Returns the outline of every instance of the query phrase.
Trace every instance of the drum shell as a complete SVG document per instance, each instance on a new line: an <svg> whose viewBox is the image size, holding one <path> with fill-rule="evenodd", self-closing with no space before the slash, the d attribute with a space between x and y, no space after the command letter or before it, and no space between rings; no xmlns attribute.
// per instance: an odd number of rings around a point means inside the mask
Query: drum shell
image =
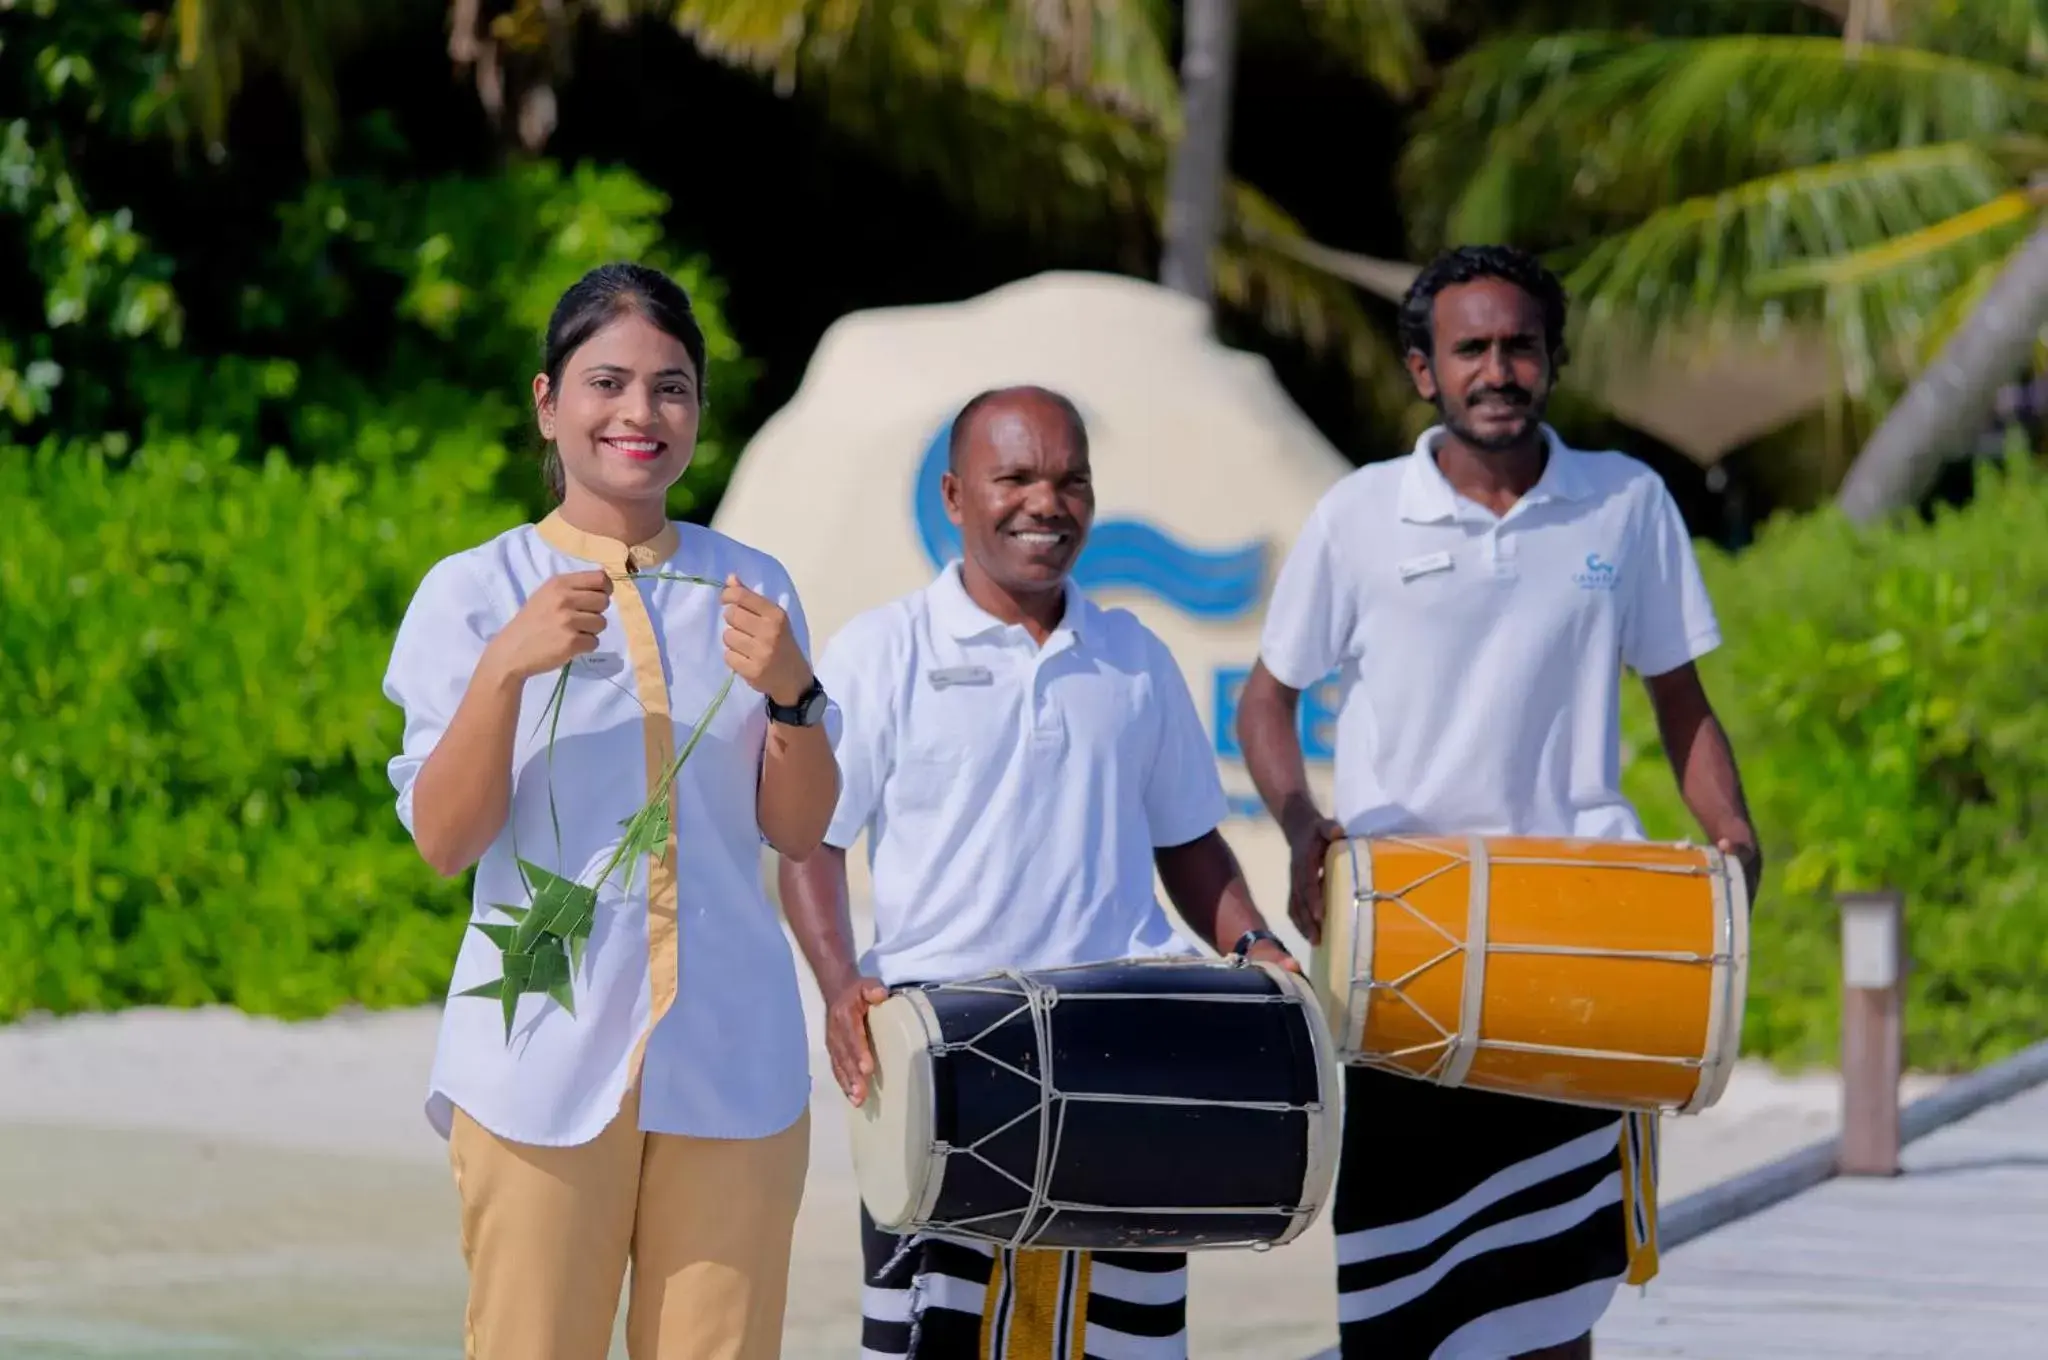
<svg viewBox="0 0 2048 1360"><path fill-rule="evenodd" d="M1326 858L1324 930L1311 966L1342 1062L1376 1067L1449 1084L1620 1110L1699 1112L1718 1099L1738 1053L1747 974L1747 900L1739 866L1711 846L1535 837L1389 837L1338 842ZM1446 1035L1458 1035L1464 1010L1476 999L1475 1048L1463 1073L1450 1072ZM1471 940L1475 889L1483 894L1484 940Z"/></svg>
<svg viewBox="0 0 2048 1360"><path fill-rule="evenodd" d="M856 1119L855 1163L869 1212L883 1229L1059 1249L1180 1251L1284 1243L1311 1223L1328 1197L1338 1139L1338 1077L1333 1048L1313 994L1301 979L1268 967L1204 960L1162 960L1084 966L902 989L870 1015L881 1079ZM1026 997L1031 987L1050 999L1039 1030ZM880 1109L893 1102L923 1107L902 1112ZM1040 1169L1040 1129L1051 1132ZM1046 1190L1037 1209L1029 1186Z"/></svg>

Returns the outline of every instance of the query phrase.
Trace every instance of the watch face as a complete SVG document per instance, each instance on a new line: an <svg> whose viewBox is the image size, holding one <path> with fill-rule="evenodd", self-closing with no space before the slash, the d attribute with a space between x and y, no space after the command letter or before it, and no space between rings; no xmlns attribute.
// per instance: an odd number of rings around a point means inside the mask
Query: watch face
<svg viewBox="0 0 2048 1360"><path fill-rule="evenodd" d="M822 689L816 689L801 706L802 722L806 725L814 725L821 721L826 708L827 698Z"/></svg>

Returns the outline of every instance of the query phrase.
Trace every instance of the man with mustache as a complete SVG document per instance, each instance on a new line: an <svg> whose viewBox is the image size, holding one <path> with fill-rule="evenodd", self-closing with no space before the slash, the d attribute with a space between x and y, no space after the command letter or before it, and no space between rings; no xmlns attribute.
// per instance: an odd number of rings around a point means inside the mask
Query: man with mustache
<svg viewBox="0 0 2048 1360"><path fill-rule="evenodd" d="M1320 938L1325 850L1342 835L1475 834L1643 839L1644 830L1619 788L1619 680L1624 665L1644 678L1683 797L1709 838L1741 862L1753 897L1760 863L1734 760L1693 664L1720 641L1686 529L1662 480L1632 457L1570 449L1542 419L1565 348L1566 299L1557 280L1528 254L1502 247L1462 247L1436 260L1415 279L1400 316L1411 379L1442 416L1406 457L1362 467L1334 486L1313 511L1275 584L1257 664L1240 700L1238 735L1252 779L1292 846L1291 915L1312 942ZM1620 1282L1654 1274L1654 1119L1459 1088L1354 1067L1347 1069L1346 1129L1334 1206L1342 1356L1451 1360L1590 1357L1592 1330ZM1320 813L1308 788L1295 722L1300 691L1341 667L1334 819Z"/></svg>
<svg viewBox="0 0 2048 1360"><path fill-rule="evenodd" d="M1071 400L1040 387L987 391L967 402L953 422L942 493L964 553L923 590L852 619L829 644L816 671L843 711L837 748L843 790L820 851L779 868L783 909L828 1002L827 1041L835 1076L850 1103L861 1104L874 1068L864 1017L891 986L1197 951L1171 925L1153 894L1155 869L1185 923L1214 948L1300 971L1266 927L1219 827L1228 810L1212 750L1178 666L1162 642L1128 611L1097 608L1069 578L1095 514L1087 430ZM1019 1253L958 1243L899 1239L880 1232L863 1210L863 1357L929 1360L1186 1360L1186 1256L1175 1253L1090 1253L1083 1269L1017 1269ZM864 830L873 882L875 947L856 960L847 899L846 851Z"/></svg>

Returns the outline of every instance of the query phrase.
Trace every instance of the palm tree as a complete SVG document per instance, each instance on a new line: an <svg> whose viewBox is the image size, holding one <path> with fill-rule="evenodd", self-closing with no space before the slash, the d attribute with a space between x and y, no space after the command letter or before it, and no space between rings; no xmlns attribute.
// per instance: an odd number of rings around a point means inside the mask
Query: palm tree
<svg viewBox="0 0 2048 1360"><path fill-rule="evenodd" d="M1852 521L1867 522L1914 503L1926 494L1947 451L1966 444L1980 429L1996 389L2025 368L2048 325L2048 227L2037 227L1934 361L1890 412L1865 446L1839 491L1838 506Z"/></svg>
<svg viewBox="0 0 2048 1360"><path fill-rule="evenodd" d="M1160 282L1196 299L1206 309L1211 305L1214 281L1211 259L1218 239L1225 202L1230 117L1238 16L1236 0L1186 0L1180 77L1185 129L1172 158L1162 226L1163 246Z"/></svg>
<svg viewBox="0 0 2048 1360"><path fill-rule="evenodd" d="M1227 205L1228 141L1239 11L1237 0L1185 0L1180 85L1185 128L1173 154L1163 218L1162 282L1209 306L1215 285L1212 262ZM1411 93L1424 62L1417 22L1441 12L1440 0L1321 0L1306 7L1304 16L1333 36L1339 50L1357 54L1369 75L1390 93L1404 97ZM1254 20L1280 21L1304 6L1253 5Z"/></svg>
<svg viewBox="0 0 2048 1360"><path fill-rule="evenodd" d="M299 98L304 123L306 155L313 166L321 166L337 129L334 83L335 59L402 13L403 0L173 0L169 31L184 80L181 87L195 127L209 144L217 146L223 136L228 112L249 68L276 71L290 83Z"/></svg>
<svg viewBox="0 0 2048 1360"><path fill-rule="evenodd" d="M1162 0L995 0L973 6L948 0L902 0L876 5L823 0L450 0L449 53L476 81L485 106L527 150L540 150L553 126L554 88L567 75L578 24L666 20L711 59L749 71L816 102L840 132L866 140L907 174L928 180L988 222L1026 226L1049 238L1121 239L1134 273L1164 223L1174 244L1177 275L1278 334L1340 357L1370 390L1394 397L1400 376L1384 338L1350 288L1281 247L1307 239L1285 210L1224 169L1228 90L1197 84L1193 138L1182 139L1188 113L1170 54L1172 7ZM1343 60L1399 96L1412 92L1425 59L1413 16L1432 12L1442 0L1249 0L1240 17L1246 34L1312 43L1323 56ZM294 12L307 25L348 7L348 0L180 0L179 19L246 11L235 23L215 17L198 42L240 42L233 54L195 60L194 76L282 54L250 14ZM311 62L284 63L311 107L331 106L331 68ZM1171 181L1180 202L1220 205L1190 236L1167 207ZM1175 149L1186 148L1175 181Z"/></svg>
<svg viewBox="0 0 2048 1360"><path fill-rule="evenodd" d="M1403 182L1421 249L1461 240L1507 239L1553 252L1577 301L1575 350L1594 366L1708 346L1767 348L1819 336L1831 361L1822 403L1867 428L1891 410L1902 387L1944 347L1953 376L1893 413L1872 470L1849 483L1857 506L1887 504L1923 484L1958 432L1982 424L1991 390L2015 376L2042 321L2046 247L2031 247L2048 204L2048 0L1817 0L1801 4L1608 4L1614 27L1513 35L1482 44L1449 69L1404 157Z"/></svg>

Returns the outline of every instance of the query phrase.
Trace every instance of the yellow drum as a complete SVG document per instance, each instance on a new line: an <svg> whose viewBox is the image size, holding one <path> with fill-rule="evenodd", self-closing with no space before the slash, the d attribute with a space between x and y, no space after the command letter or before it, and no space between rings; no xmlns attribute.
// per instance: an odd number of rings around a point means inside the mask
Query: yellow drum
<svg viewBox="0 0 2048 1360"><path fill-rule="evenodd" d="M1719 1099L1739 1050L1748 956L1748 902L1740 866L1713 847L1558 838L1480 837L1364 837L1334 844L1327 859L1322 939L1313 956L1314 981L1343 1062L1401 1073L1435 1082L1608 1108L1697 1113Z"/></svg>

